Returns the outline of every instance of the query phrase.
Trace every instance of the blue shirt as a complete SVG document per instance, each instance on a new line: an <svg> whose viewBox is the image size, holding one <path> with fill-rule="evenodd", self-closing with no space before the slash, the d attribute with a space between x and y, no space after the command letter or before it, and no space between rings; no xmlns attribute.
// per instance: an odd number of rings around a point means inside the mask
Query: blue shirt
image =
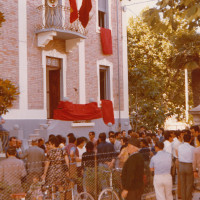
<svg viewBox="0 0 200 200"><path fill-rule="evenodd" d="M178 158L179 162L190 163L194 162L193 161L193 154L195 147L191 146L189 143L185 142L183 144L179 145L178 150Z"/></svg>
<svg viewBox="0 0 200 200"><path fill-rule="evenodd" d="M155 175L168 174L170 174L171 169L172 159L171 154L168 153L164 151L158 151L157 154L152 157L150 163L150 168L154 168L154 171Z"/></svg>

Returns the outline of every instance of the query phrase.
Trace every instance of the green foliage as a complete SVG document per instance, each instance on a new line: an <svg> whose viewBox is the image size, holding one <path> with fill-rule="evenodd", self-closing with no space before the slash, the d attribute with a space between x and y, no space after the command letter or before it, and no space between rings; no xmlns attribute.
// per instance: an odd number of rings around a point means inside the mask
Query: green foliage
<svg viewBox="0 0 200 200"><path fill-rule="evenodd" d="M4 23L5 19L3 13L0 12L0 28L2 24L3 21Z"/></svg>
<svg viewBox="0 0 200 200"><path fill-rule="evenodd" d="M16 99L19 94L18 89L11 81L6 79L7 80L0 79L0 115L5 114L9 111L7 110L12 107L14 99L15 101Z"/></svg>
<svg viewBox="0 0 200 200"><path fill-rule="evenodd" d="M146 10L143 15L144 20L149 26L152 31L159 33L165 36L170 42L174 49L170 57L167 61L169 67L178 69L182 69L186 68L190 70L190 72L200 67L200 35L198 30L200 23L200 0L161 0L157 3L157 7L152 9ZM194 106L198 106L200 103L199 95L200 97L200 78L192 85L193 89L193 98ZM152 20L153 16L159 16L154 24ZM165 28L168 27L167 29L162 28L164 23Z"/></svg>
<svg viewBox="0 0 200 200"><path fill-rule="evenodd" d="M184 25L187 29L191 30L197 27L199 27L200 19L200 0L159 0L157 4L157 7L152 9L147 10L143 15L143 16L148 23L148 25L152 25L151 28L156 28L157 25L163 24L163 22L167 22L171 24L172 28L172 30L176 30L178 26L179 23L180 25L180 19L184 19L185 23ZM158 16L156 18L156 23L152 23L153 19L154 16Z"/></svg>
<svg viewBox="0 0 200 200"><path fill-rule="evenodd" d="M146 23L145 23L139 18L129 20L128 35L128 47L129 81L130 112L133 120L133 124L141 125L145 125L153 130L157 126L163 125L167 117L171 116L176 114L179 119L183 118L185 100L184 91L184 71L168 68L168 61L172 54L174 48L173 46L165 35L151 31Z"/></svg>

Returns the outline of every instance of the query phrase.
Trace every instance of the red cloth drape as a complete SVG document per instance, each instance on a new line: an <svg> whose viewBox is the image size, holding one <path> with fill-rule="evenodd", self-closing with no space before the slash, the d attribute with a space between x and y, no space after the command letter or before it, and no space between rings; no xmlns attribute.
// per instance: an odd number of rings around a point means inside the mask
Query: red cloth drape
<svg viewBox="0 0 200 200"><path fill-rule="evenodd" d="M89 21L89 12L90 12L92 8L92 4L91 0L83 0L82 3L81 7L79 11L79 20L84 28L86 27Z"/></svg>
<svg viewBox="0 0 200 200"><path fill-rule="evenodd" d="M54 112L54 119L61 120L71 121L82 120L90 120L95 119L102 118L102 113L101 108L98 108L98 106L96 102L94 102L86 104L74 104L70 102L66 101L61 101L58 106L58 109L55 109Z"/></svg>
<svg viewBox="0 0 200 200"><path fill-rule="evenodd" d="M112 38L111 31L110 29L102 28L102 26L100 30L101 42L103 54L108 55L112 54L113 53L112 48Z"/></svg>
<svg viewBox="0 0 200 200"><path fill-rule="evenodd" d="M115 123L114 114L113 104L112 101L108 100L101 100L102 104L102 108L103 120L105 124L108 124L110 121L113 125Z"/></svg>
<svg viewBox="0 0 200 200"><path fill-rule="evenodd" d="M70 4L70 23L73 23L77 18L78 20L78 12L77 7L76 0L69 0Z"/></svg>

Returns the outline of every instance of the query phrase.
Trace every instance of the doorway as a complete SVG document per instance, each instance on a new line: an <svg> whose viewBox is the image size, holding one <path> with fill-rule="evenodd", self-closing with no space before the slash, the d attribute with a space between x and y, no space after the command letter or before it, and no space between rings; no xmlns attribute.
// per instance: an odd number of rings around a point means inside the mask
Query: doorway
<svg viewBox="0 0 200 200"><path fill-rule="evenodd" d="M61 98L61 59L51 57L47 57L46 74L47 78L46 76L47 84L46 82L47 88L47 118L49 119L53 119L54 108L55 109L56 109Z"/></svg>

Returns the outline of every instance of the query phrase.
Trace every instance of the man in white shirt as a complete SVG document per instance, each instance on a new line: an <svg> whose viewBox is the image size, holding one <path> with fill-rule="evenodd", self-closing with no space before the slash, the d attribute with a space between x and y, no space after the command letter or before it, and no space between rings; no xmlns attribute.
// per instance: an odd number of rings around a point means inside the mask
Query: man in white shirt
<svg viewBox="0 0 200 200"><path fill-rule="evenodd" d="M190 130L191 132L192 137L193 139L191 141L191 145L195 147L199 147L200 145L200 143L197 138L200 133L199 126L195 125L196 126L191 126Z"/></svg>
<svg viewBox="0 0 200 200"><path fill-rule="evenodd" d="M168 131L167 131L164 136L165 138L164 145L164 149L163 150L168 153L172 155L172 144L173 138L170 132Z"/></svg>
<svg viewBox="0 0 200 200"><path fill-rule="evenodd" d="M150 163L150 170L153 171L154 171L154 180L153 182L155 190L157 200L173 200L172 191L172 178L171 173L170 175L172 161L171 156L170 154L164 151L163 150L164 146L163 142L159 142L158 140L155 145L155 149L157 153L157 154L152 157Z"/></svg>
<svg viewBox="0 0 200 200"><path fill-rule="evenodd" d="M172 150L174 159L174 163L175 163L174 167L172 171L173 175L175 176L176 171L177 172L178 180L178 197L181 198L180 182L179 166L178 157L178 148L183 142L183 137L184 133L179 131L178 131L175 133L176 137L174 139L173 143L172 141Z"/></svg>
<svg viewBox="0 0 200 200"><path fill-rule="evenodd" d="M191 135L189 134L185 134L183 138L184 139L184 143L179 146L178 149L178 150L179 170L181 182L181 196L182 200L192 200L193 183L194 179L193 174L193 165L192 167L193 159L194 147L190 145L191 139Z"/></svg>

